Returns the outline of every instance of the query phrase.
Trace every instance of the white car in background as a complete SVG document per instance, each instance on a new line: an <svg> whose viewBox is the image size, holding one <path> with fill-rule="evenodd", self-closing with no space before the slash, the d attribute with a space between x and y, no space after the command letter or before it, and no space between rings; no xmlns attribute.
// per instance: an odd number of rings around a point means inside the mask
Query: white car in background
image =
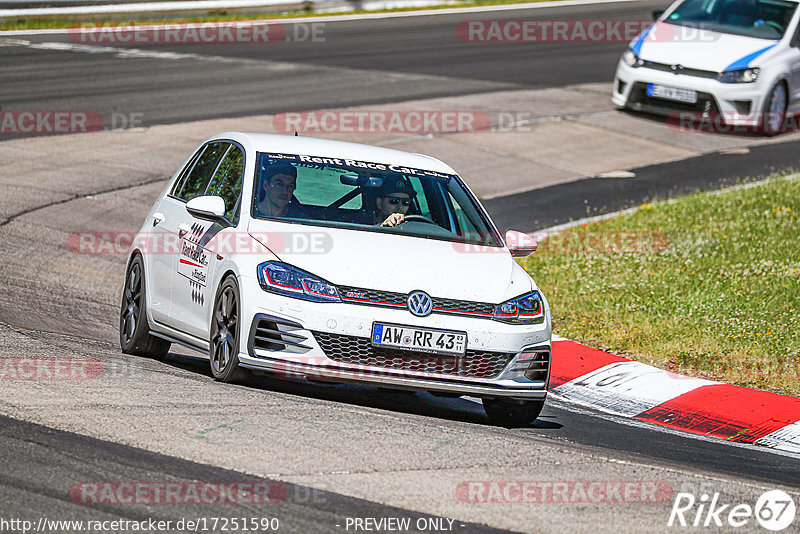
<svg viewBox="0 0 800 534"><path fill-rule="evenodd" d="M724 124L754 127L769 135L780 133L788 115L800 110L800 35L798 31L798 2L791 0L680 0L669 7L650 28L633 40L620 59L615 76L612 100L616 105L638 111L675 116L679 114L721 118Z"/></svg>
<svg viewBox="0 0 800 534"><path fill-rule="evenodd" d="M551 319L548 303L530 276L512 259L535 251L535 241L523 233L508 231L504 240L475 196L451 167L431 157L370 146L308 138L258 134L224 133L204 141L187 159L157 199L135 239L127 266L119 323L122 352L158 357L165 355L172 343L179 343L209 354L213 378L227 383L243 378L248 369L330 382L351 382L451 396L468 395L481 398L489 418L502 425L528 424L539 415L545 400L550 371ZM374 207L386 202L405 212L402 223L383 227Z"/></svg>

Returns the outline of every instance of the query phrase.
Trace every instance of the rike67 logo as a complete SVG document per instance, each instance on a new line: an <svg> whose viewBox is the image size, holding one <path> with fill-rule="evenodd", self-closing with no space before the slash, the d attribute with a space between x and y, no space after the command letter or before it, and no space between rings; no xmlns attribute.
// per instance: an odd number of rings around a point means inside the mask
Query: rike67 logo
<svg viewBox="0 0 800 534"><path fill-rule="evenodd" d="M667 525L671 527L731 527L735 528L748 527L743 530L752 531L755 525L753 520L766 529L772 531L781 531L792 525L796 512L795 502L790 495L780 490L772 490L764 493L759 497L754 506L746 503L723 503L718 492L711 495L703 493L698 500L693 493L680 492L676 495Z"/></svg>

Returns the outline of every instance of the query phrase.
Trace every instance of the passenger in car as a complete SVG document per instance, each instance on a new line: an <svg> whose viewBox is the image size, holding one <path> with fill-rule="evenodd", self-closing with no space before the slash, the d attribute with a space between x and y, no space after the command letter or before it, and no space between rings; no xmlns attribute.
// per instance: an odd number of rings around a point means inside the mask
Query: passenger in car
<svg viewBox="0 0 800 534"><path fill-rule="evenodd" d="M400 178L386 178L384 183L380 188L376 196L376 210L374 211L373 224L378 224L384 227L394 227L403 222L410 208L412 200L416 196L416 192L407 180Z"/></svg>
<svg viewBox="0 0 800 534"><path fill-rule="evenodd" d="M294 166L287 164L276 164L262 170L259 180L258 199L256 203L256 216L269 217L308 218L303 207L294 196L297 185L297 171Z"/></svg>

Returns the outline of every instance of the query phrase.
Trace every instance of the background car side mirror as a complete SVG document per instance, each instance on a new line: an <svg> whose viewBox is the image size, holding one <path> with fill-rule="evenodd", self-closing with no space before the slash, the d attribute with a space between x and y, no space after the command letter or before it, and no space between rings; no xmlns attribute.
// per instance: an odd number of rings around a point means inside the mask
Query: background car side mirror
<svg viewBox="0 0 800 534"><path fill-rule="evenodd" d="M658 10L653 10L651 14L652 16L653 20L657 20L664 14L665 10L663 9L656 9Z"/></svg>
<svg viewBox="0 0 800 534"><path fill-rule="evenodd" d="M193 216L197 218L214 222L219 222L228 225L224 217L225 211L225 202L220 196L201 196L189 200L186 205L186 210Z"/></svg>
<svg viewBox="0 0 800 534"><path fill-rule="evenodd" d="M538 243L535 237L518 231L508 230L505 235L505 241L507 246L513 257L524 257L528 256L536 251L538 247Z"/></svg>

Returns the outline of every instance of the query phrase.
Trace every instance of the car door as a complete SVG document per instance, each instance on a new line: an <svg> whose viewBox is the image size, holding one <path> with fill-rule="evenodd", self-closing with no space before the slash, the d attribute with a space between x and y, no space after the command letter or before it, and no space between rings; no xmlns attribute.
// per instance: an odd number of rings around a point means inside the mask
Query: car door
<svg viewBox="0 0 800 534"><path fill-rule="evenodd" d="M170 310L170 324L183 332L202 339L207 339L208 335L210 312L215 295L216 288L212 282L215 275L214 268L221 258L217 253L229 254L229 248L217 251L220 244L235 243L235 233L238 222L244 164L244 151L240 145L226 141L224 150L208 179L198 180L203 186L192 185L193 191L184 195L186 201L197 196L213 195L222 197L225 202L227 224L214 223L194 217L184 209L178 225L179 249L172 273L172 306ZM217 146L215 156L220 150Z"/></svg>
<svg viewBox="0 0 800 534"><path fill-rule="evenodd" d="M148 309L154 321L164 324L168 323L172 298L171 291L172 282L171 280L174 257L177 252L177 219L180 215L184 204L176 199L177 192L181 190L187 177L206 147L199 148L182 169L172 188L152 211L151 227L144 249L145 268L148 275Z"/></svg>
<svg viewBox="0 0 800 534"><path fill-rule="evenodd" d="M790 86L789 101L786 107L792 110L797 110L800 106L800 23L799 21L790 46L786 53L788 58L787 61L790 71Z"/></svg>

